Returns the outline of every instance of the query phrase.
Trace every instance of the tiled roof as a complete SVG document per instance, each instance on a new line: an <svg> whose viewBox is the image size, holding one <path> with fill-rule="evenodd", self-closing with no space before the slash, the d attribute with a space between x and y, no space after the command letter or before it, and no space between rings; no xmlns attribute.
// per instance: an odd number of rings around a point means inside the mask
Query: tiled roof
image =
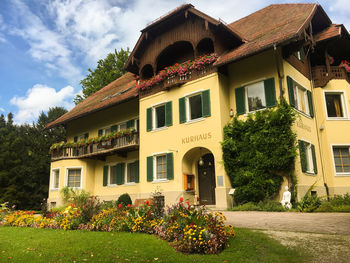
<svg viewBox="0 0 350 263"><path fill-rule="evenodd" d="M219 57L215 65L219 66L262 51L273 46L298 37L299 35L310 20L318 5L316 4L278 4L274 5L271 5L254 13L232 23L229 26L247 40L247 42L237 48Z"/></svg>
<svg viewBox="0 0 350 263"><path fill-rule="evenodd" d="M343 34L349 35L348 34L348 33L344 26L341 24L331 24L330 26L315 36L314 38L317 42L321 41L335 37L339 37Z"/></svg>
<svg viewBox="0 0 350 263"><path fill-rule="evenodd" d="M138 91L136 87L136 80L134 79L134 75L130 73L126 73L126 74L117 79L87 98L76 106L71 110L59 118L52 122L47 125L46 128L52 128L58 125L66 123L72 120L103 109L113 106L134 98L138 97Z"/></svg>

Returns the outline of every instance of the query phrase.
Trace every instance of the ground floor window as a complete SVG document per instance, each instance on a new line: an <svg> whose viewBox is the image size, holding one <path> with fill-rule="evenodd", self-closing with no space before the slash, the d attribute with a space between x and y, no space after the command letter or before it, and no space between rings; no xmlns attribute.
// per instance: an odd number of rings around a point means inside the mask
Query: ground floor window
<svg viewBox="0 0 350 263"><path fill-rule="evenodd" d="M349 146L333 146L333 154L336 173L350 173L350 157Z"/></svg>
<svg viewBox="0 0 350 263"><path fill-rule="evenodd" d="M126 182L129 183L135 183L137 180L138 175L139 171L138 169L139 169L138 161L135 161L135 162L127 164L127 171Z"/></svg>
<svg viewBox="0 0 350 263"><path fill-rule="evenodd" d="M112 185L116 185L117 183L117 166L110 166L110 179L109 184Z"/></svg>
<svg viewBox="0 0 350 263"><path fill-rule="evenodd" d="M164 154L165 155L160 155L155 157L156 165L156 180L166 179L166 163L167 165L166 159L166 155Z"/></svg>
<svg viewBox="0 0 350 263"><path fill-rule="evenodd" d="M52 189L59 189L59 169L53 169L52 172Z"/></svg>
<svg viewBox="0 0 350 263"><path fill-rule="evenodd" d="M76 168L72 169L68 169L68 173L67 184L68 187L80 188L81 186L81 168Z"/></svg>

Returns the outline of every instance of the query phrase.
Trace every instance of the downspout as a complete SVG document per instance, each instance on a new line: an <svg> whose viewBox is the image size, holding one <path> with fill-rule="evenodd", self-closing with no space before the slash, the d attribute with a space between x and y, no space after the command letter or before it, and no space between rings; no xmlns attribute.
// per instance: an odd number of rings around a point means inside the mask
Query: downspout
<svg viewBox="0 0 350 263"><path fill-rule="evenodd" d="M273 53L275 61L276 67L278 73L279 83L280 98L280 102L282 102L283 98L283 92L282 85L284 76L281 71L279 66L278 53L277 47L275 43L273 46L274 53L273 51Z"/></svg>
<svg viewBox="0 0 350 263"><path fill-rule="evenodd" d="M320 158L322 169L322 176L324 184L325 190L326 188L327 200L329 200L329 188L327 184L324 172L324 166L322 150L321 145L321 141L320 128L319 130L317 115L318 117L317 111L315 105L314 108L314 114L316 125L316 130L317 138L319 146ZM312 93L313 98L315 98L314 93L315 88L313 78L311 65L311 61L312 60L308 59L308 64L310 77L311 81ZM328 55L326 50L325 55L327 61L328 59ZM310 47L307 53L307 54L308 55L309 55ZM327 70L328 72L328 68L327 66Z"/></svg>

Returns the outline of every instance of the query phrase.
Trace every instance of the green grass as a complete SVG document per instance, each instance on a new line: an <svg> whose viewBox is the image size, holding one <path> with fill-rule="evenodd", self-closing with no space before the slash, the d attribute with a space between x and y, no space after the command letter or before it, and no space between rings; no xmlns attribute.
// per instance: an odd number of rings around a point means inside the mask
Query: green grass
<svg viewBox="0 0 350 263"><path fill-rule="evenodd" d="M236 229L236 236L230 240L229 245L223 252L217 255L185 255L174 250L167 242L158 239L154 236L145 234L141 234L76 231L7 227L0 227L0 262L24 262L28 263L33 262L38 263L45 262L258 262L303 262L302 255L298 252L284 247L276 241L268 237L264 234L244 229Z"/></svg>

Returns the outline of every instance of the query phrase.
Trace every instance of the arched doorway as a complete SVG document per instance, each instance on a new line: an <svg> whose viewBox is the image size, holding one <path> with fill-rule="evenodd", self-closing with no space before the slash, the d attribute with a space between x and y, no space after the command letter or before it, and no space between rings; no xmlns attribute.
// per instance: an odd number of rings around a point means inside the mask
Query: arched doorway
<svg viewBox="0 0 350 263"><path fill-rule="evenodd" d="M216 185L215 176L215 165L214 158L213 154L209 153L202 156L202 163L200 159L198 162L198 176L199 196L200 202L201 204L210 205L215 205L216 202L215 197L215 189Z"/></svg>

